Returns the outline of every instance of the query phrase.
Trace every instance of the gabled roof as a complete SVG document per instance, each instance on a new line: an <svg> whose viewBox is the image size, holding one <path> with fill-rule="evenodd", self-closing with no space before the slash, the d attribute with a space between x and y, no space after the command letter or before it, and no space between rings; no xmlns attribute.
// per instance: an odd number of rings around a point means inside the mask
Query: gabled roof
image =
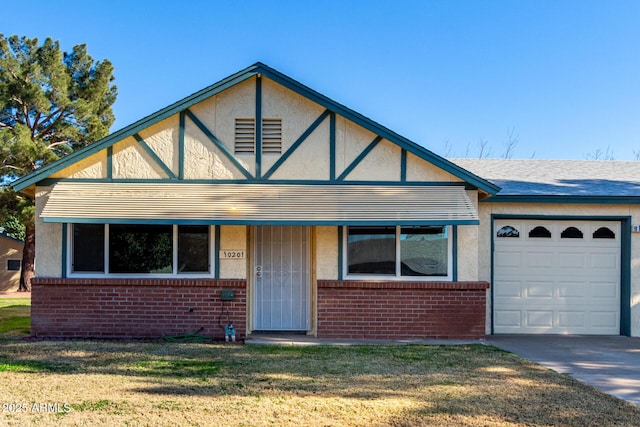
<svg viewBox="0 0 640 427"><path fill-rule="evenodd" d="M401 147L428 162L446 171L468 183L490 194L494 194L499 191L499 187L424 148L370 119L342 105L262 63L259 62L189 96L113 133L108 136L32 173L17 180L12 184L15 190L20 191L46 178L52 174L78 161L96 153L148 127L180 112L202 101L254 76L260 74L313 101Z"/></svg>
<svg viewBox="0 0 640 427"><path fill-rule="evenodd" d="M613 202L630 203L640 203L640 162L624 161L579 160L493 159L450 159L457 165L482 176L501 188L499 194L486 201L517 201L521 200L540 201L551 201L555 198L564 202L597 203L609 203Z"/></svg>
<svg viewBox="0 0 640 427"><path fill-rule="evenodd" d="M16 242L22 244L24 244L24 241L20 240L9 235L3 232L1 233L0 234L0 238L5 238Z"/></svg>

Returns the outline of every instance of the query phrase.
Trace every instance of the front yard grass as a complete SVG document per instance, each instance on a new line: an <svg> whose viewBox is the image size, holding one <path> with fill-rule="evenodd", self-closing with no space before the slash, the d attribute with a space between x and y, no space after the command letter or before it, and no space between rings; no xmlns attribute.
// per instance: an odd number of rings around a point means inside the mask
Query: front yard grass
<svg viewBox="0 0 640 427"><path fill-rule="evenodd" d="M263 346L157 342L51 341L37 342L7 340L0 342L0 394L3 404L0 424L51 426L67 425L236 426L545 426L553 425L586 426L640 425L640 409L562 375L508 353L483 345L439 346L410 345L402 346Z"/></svg>
<svg viewBox="0 0 640 427"><path fill-rule="evenodd" d="M30 332L30 298L0 298L0 339L17 338L28 336Z"/></svg>

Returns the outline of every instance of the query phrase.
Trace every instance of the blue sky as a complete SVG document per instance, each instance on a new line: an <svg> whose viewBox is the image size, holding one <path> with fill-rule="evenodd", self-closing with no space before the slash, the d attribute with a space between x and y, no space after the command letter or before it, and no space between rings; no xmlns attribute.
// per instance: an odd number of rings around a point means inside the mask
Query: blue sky
<svg viewBox="0 0 640 427"><path fill-rule="evenodd" d="M633 160L640 151L640 0L597 1L587 0L453 1L303 0L149 1L37 1L22 2L13 13L0 15L0 30L5 36L14 34L59 40L64 51L84 42L95 60L107 58L114 64L119 96L114 108L116 130L254 63L259 60L439 154L451 157L478 157L482 142L494 158L503 156L510 132L517 141L513 158L584 159L601 152L620 160Z"/></svg>

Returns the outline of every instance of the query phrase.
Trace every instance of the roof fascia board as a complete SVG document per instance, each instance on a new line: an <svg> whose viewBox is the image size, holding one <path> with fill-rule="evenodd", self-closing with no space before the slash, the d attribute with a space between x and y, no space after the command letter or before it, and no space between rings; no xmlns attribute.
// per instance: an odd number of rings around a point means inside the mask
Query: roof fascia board
<svg viewBox="0 0 640 427"><path fill-rule="evenodd" d="M640 196L590 196L568 195L497 195L479 201L482 203L542 203L565 204L640 204Z"/></svg>
<svg viewBox="0 0 640 427"><path fill-rule="evenodd" d="M309 221L301 220L194 220L158 219L120 218L116 219L110 218L81 218L59 217L47 217L41 219L46 223L78 223L101 224L153 224L168 225L172 224L183 225L293 225L316 226L356 226L360 225L367 226L371 225L380 226L391 225L395 226L436 225L478 225L480 220L449 220L445 221L439 220L408 221L402 220L351 220L311 220Z"/></svg>
<svg viewBox="0 0 640 427"><path fill-rule="evenodd" d="M15 181L11 184L16 191L20 191L36 183L42 179L80 160L90 156L128 137L132 136L142 130L190 107L202 101L244 81L258 74L256 65L252 65L244 70L236 73L181 100L174 103L115 132L106 137L62 158L54 163L44 166L38 170Z"/></svg>
<svg viewBox="0 0 640 427"><path fill-rule="evenodd" d="M24 241L20 240L9 235L3 232L4 233L0 233L0 237L2 237L10 240L20 244L24 244Z"/></svg>
<svg viewBox="0 0 640 427"><path fill-rule="evenodd" d="M431 182L411 181L375 181L353 180L342 181L330 180L295 180L279 179L259 180L237 179L193 179L185 180L166 178L148 178L48 178L38 181L38 184L44 186L51 186L61 182L110 183L150 183L193 184L252 184L269 185L276 184L299 185L334 185L338 186L347 185L373 185L381 187L421 187L436 186L440 187L457 186L463 187L467 190L472 190L465 182L443 182L435 181Z"/></svg>
<svg viewBox="0 0 640 427"><path fill-rule="evenodd" d="M223 91L256 75L261 74L295 92L394 143L426 161L464 180L475 187L493 195L499 192L500 187L466 170L407 139L374 121L329 98L293 79L259 62L164 108L82 149L70 154L59 160L15 181L12 185L16 191L20 191L36 183L42 179L76 162L112 145L117 142L192 106L205 99Z"/></svg>
<svg viewBox="0 0 640 427"><path fill-rule="evenodd" d="M413 154L438 167L468 182L490 194L495 194L499 191L500 187L472 173L398 134L378 123L323 95L295 80L261 63L256 63L260 73L293 91L348 119L407 150Z"/></svg>

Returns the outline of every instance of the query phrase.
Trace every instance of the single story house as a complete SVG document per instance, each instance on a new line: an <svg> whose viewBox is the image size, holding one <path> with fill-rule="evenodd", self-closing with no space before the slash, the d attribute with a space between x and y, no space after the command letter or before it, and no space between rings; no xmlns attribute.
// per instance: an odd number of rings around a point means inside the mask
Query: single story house
<svg viewBox="0 0 640 427"><path fill-rule="evenodd" d="M0 292L7 291L13 291L18 290L21 270L22 254L24 242L6 234L0 231Z"/></svg>
<svg viewBox="0 0 640 427"><path fill-rule="evenodd" d="M501 160L448 160L259 62L15 182L14 188L36 199L36 276L32 283L32 335L47 337L158 337L193 332L221 339L230 322L241 337L261 332L296 331L321 337L360 338L479 338L492 333L559 333L640 335L640 263L634 258L640 239L631 232L640 218L639 167L634 163L581 162L571 163ZM590 178L573 180L572 171Z"/></svg>

